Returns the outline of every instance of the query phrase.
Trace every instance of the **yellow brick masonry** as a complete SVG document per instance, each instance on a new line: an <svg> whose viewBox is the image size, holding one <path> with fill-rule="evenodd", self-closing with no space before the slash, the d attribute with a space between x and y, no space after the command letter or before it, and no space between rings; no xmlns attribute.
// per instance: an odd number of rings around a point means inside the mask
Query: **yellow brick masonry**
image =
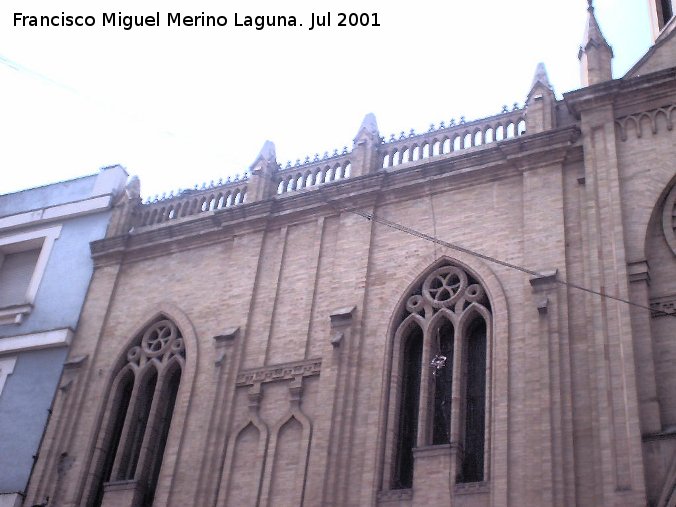
<svg viewBox="0 0 676 507"><path fill-rule="evenodd" d="M567 94L558 103L541 83L526 105L529 129L526 135L384 170L378 167L378 134L360 130L351 178L276 197L275 162L263 157L248 190L256 199L240 206L130 230L141 203L133 199L119 203L110 237L92 246L96 269L26 499L28 506L50 497L50 505L69 507L87 504L96 457L94 450L113 375L133 338L160 313L175 321L185 337L187 359L161 469L155 506L390 506L451 505L455 507L554 506L656 506L668 484L675 439L665 430L676 423L673 317L652 316L644 310L541 279L406 234L349 212L356 208L472 250L648 306L651 301L676 294L676 257L663 238L662 207L676 176L676 135L664 117L640 136L629 126L625 140L618 130L622 119L676 103L676 69L662 69L632 80L605 82ZM485 482L472 485L456 484L447 450L438 446L417 449L413 490L392 491L384 454L388 423L392 338L404 297L433 264L445 258L471 271L484 286L492 303L493 341L488 354L489 402ZM129 496L106 494L104 506L131 507Z"/></svg>

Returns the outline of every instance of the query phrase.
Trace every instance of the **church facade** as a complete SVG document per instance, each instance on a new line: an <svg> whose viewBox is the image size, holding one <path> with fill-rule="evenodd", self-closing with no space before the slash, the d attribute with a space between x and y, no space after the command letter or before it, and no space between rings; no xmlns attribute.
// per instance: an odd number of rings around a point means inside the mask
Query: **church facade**
<svg viewBox="0 0 676 507"><path fill-rule="evenodd" d="M584 87L556 99L543 65L538 68L525 104L492 117L443 125L424 133L381 139L373 114L365 118L350 149L281 168L272 143L266 143L247 177L142 204L134 182L116 205L106 238L91 244L95 270L27 495L25 505L130 507L141 506L452 506L456 507L551 506L676 506L676 136L676 22L668 0L651 2L656 43L624 78L611 79L612 50L602 35L590 4L586 33L579 55Z"/></svg>

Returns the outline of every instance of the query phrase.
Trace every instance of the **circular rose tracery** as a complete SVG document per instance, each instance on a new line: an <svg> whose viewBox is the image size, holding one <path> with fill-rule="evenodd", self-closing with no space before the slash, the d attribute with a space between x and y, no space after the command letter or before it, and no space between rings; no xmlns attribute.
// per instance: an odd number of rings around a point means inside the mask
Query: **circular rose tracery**
<svg viewBox="0 0 676 507"><path fill-rule="evenodd" d="M676 255L676 185L674 185L668 195L663 208L662 221L663 232L666 240L673 253Z"/></svg>
<svg viewBox="0 0 676 507"><path fill-rule="evenodd" d="M150 357L155 357L163 354L172 343L177 336L177 329L169 320L163 320L156 323L145 332L142 339L142 346L145 353Z"/></svg>
<svg viewBox="0 0 676 507"><path fill-rule="evenodd" d="M128 350L127 355L128 362L142 365L148 360L155 358L163 362L174 356L185 356L185 346L180 332L174 323L167 319L163 319L156 322L149 327L143 334L140 340L140 345L135 345Z"/></svg>
<svg viewBox="0 0 676 507"><path fill-rule="evenodd" d="M449 307L455 303L463 294L467 287L468 281L467 276L463 270L454 266L445 266L437 269L430 274L425 280L423 284L422 291L423 296L436 308Z"/></svg>

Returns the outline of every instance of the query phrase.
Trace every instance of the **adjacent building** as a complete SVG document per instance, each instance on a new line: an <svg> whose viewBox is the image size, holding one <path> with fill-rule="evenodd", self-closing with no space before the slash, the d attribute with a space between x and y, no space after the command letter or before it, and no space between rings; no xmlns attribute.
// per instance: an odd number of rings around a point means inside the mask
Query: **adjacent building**
<svg viewBox="0 0 676 507"><path fill-rule="evenodd" d="M115 200L123 196L127 175L120 166L103 168L98 174L10 194L0 195L0 507L14 507L21 504L49 415L51 406L72 338L76 329L93 270L89 243L105 236Z"/></svg>
<svg viewBox="0 0 676 507"><path fill-rule="evenodd" d="M366 115L351 149L288 166L278 164L273 143L265 144L246 178L144 203L134 191L116 203L106 237L92 243L93 277L28 492L27 505L128 507L145 506L258 506L505 507L509 506L672 507L676 504L676 144L676 24L671 0L652 0L655 45L623 78L611 79L612 49L602 34L590 2L584 39L579 54L583 88L556 97L543 66L538 67L524 105L481 120L450 122L428 132L384 139L373 115Z"/></svg>

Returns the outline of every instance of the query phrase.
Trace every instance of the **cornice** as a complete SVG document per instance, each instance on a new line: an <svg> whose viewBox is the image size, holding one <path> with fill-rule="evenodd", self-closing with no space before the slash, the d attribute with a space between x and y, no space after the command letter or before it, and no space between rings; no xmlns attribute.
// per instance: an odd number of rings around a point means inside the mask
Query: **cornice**
<svg viewBox="0 0 676 507"><path fill-rule="evenodd" d="M382 171L276 196L271 199L208 212L185 220L166 223L136 230L129 234L96 241L91 244L91 252L96 266L132 262L229 240L236 236L314 219L318 216L335 216L344 210L372 207L381 196L390 202L422 192L429 193L430 183L440 191L453 187L469 186L516 175L531 169L561 164L574 148L580 132L575 125L497 142L481 148L429 160L407 167Z"/></svg>
<svg viewBox="0 0 676 507"><path fill-rule="evenodd" d="M579 119L582 112L605 105L612 105L616 109L630 108L635 105L657 100L661 97L667 97L676 91L676 67L636 77L627 77L601 83L569 92L563 94L563 101L574 116Z"/></svg>

